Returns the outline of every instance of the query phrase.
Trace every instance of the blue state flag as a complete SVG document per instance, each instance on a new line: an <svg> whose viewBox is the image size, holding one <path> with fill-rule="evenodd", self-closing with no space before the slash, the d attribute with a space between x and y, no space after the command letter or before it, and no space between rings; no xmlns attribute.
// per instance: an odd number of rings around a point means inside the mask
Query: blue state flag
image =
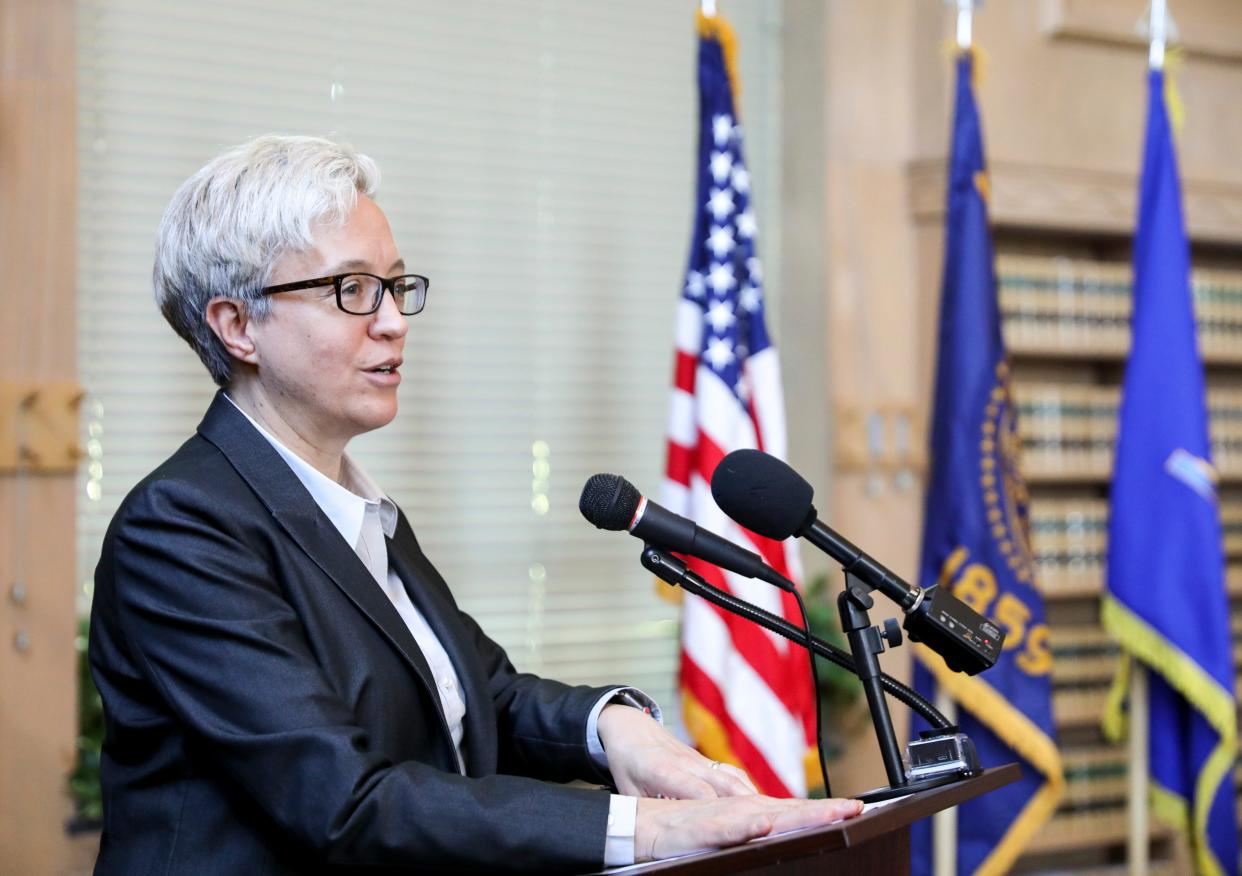
<svg viewBox="0 0 1242 876"><path fill-rule="evenodd" d="M1153 811L1185 832L1200 874L1237 873L1237 830L1232 772L1237 745L1233 663L1215 468L1211 464L1203 369L1198 350L1189 279L1190 269L1175 154L1163 96L1164 73L1153 69L1149 75L1149 111L1134 251L1133 341L1124 377L1111 496L1106 591L1102 606L1102 622L1121 644L1125 670L1133 658L1149 670L1150 787ZM1122 725L1120 709L1113 706L1105 718L1105 729L1115 736Z"/></svg>
<svg viewBox="0 0 1242 876"><path fill-rule="evenodd" d="M1052 660L1041 594L1035 589L1027 513L1028 495L1017 465L1018 436L1000 325L987 205L988 188L979 115L972 88L972 56L964 52L957 61L957 89L948 185L945 247L936 380L920 578L922 587L944 587L1006 630L1004 648L996 666L974 678L951 672L940 657L921 645L916 648L915 686L928 696L939 686L958 703L960 729L972 738L985 768L1017 760L1022 766L1021 780L959 807L957 857L959 874L1005 873L1037 830L1054 813L1064 785L1051 708L1050 672ZM932 871L931 824L925 819L912 827L912 873L928 874Z"/></svg>

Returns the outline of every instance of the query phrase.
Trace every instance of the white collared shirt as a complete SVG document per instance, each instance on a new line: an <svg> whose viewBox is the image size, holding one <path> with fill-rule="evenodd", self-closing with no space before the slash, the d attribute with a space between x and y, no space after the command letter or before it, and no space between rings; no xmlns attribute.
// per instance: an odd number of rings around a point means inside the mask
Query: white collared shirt
<svg viewBox="0 0 1242 876"><path fill-rule="evenodd" d="M226 394L227 398L277 451L347 543L351 545L406 624L429 665L452 739L459 773L465 774L463 749L465 700L455 668L435 633L410 598L398 574L389 566L386 539L394 536L397 520L397 506L381 491L375 481L346 454L342 455L341 483L333 481L280 442ZM605 866L622 866L634 863L634 838L637 798L613 794L610 800L605 849ZM587 729L588 750L598 766L607 770L607 757L597 731L598 715L619 691L628 691L648 703L654 718L660 720L659 706L635 688L614 688L598 700L590 714Z"/></svg>

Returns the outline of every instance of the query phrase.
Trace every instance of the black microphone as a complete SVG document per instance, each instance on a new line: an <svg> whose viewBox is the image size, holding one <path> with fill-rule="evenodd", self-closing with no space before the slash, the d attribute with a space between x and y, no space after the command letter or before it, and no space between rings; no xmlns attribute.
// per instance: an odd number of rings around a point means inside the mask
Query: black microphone
<svg viewBox="0 0 1242 876"><path fill-rule="evenodd" d="M776 540L802 536L841 564L846 573L898 603L906 614L904 626L912 641L922 641L944 657L950 668L973 675L995 664L1005 637L999 627L942 588L913 587L818 519L811 485L782 460L756 450L737 450L727 455L717 466L711 482L713 499L728 516L747 529Z"/></svg>
<svg viewBox="0 0 1242 876"><path fill-rule="evenodd" d="M586 520L600 529L615 531L627 530L637 538L675 552L697 557L745 577L757 578L788 592L794 591L794 584L765 563L759 555L696 525L693 521L674 513L643 497L636 487L622 477L614 474L595 474L588 479L581 494L579 508Z"/></svg>
<svg viewBox="0 0 1242 876"><path fill-rule="evenodd" d="M790 466L776 457L757 450L744 449L731 452L721 461L713 474L711 485L714 500L731 519L762 536L781 541L791 537L804 537L841 564L845 570L887 596L908 611L922 599L922 590L911 586L819 520L812 501L814 488Z"/></svg>

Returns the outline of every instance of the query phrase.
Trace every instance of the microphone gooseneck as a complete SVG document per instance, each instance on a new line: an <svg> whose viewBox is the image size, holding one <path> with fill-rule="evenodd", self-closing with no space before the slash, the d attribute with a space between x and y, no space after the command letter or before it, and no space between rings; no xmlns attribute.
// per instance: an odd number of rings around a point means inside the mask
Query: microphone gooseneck
<svg viewBox="0 0 1242 876"><path fill-rule="evenodd" d="M686 564L648 545L641 556L642 565L658 577L673 586L678 586L732 613L745 618L805 648L805 630L801 629L779 616L766 611L727 592L714 587L687 568ZM909 707L936 728L948 728L954 726L932 703L907 685L886 674L882 674L880 680L885 692ZM812 636L812 647L817 654L852 674L857 674L855 661L849 653L816 636Z"/></svg>

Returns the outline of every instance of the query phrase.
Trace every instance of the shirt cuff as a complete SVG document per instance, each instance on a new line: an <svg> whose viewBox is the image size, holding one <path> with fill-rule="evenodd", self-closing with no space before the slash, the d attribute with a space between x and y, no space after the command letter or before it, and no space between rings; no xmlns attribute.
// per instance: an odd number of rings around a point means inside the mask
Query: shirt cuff
<svg viewBox="0 0 1242 876"><path fill-rule="evenodd" d="M635 833L637 798L615 794L610 796L610 801L604 857L605 867L629 866L635 863Z"/></svg>
<svg viewBox="0 0 1242 876"><path fill-rule="evenodd" d="M610 690L600 697L589 715L586 731L588 751L593 763L602 770L608 770L607 756L598 734L598 718L604 707L614 702L631 706L647 712L662 725L662 711L656 702L640 690L630 687L618 687Z"/></svg>

